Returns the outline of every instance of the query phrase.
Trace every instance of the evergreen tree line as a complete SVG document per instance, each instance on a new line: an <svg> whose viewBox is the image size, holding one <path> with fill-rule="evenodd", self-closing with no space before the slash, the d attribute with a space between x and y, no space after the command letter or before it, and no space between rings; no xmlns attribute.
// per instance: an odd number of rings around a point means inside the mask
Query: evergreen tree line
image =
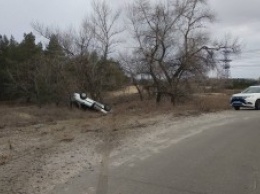
<svg viewBox="0 0 260 194"><path fill-rule="evenodd" d="M20 42L16 41L12 35L9 39L6 35L0 35L0 100L5 101L21 99L28 102L32 102L41 105L48 103L54 103L59 104L68 101L70 93L78 91L87 91L91 97L98 99L102 99L106 92L120 87L126 80L126 79L118 64L111 59L104 60L96 52L80 54L75 56L71 56L66 53L59 42L58 35L53 34L50 36L48 44L45 49L41 43L36 43L35 36L33 33L25 33L22 41Z"/></svg>

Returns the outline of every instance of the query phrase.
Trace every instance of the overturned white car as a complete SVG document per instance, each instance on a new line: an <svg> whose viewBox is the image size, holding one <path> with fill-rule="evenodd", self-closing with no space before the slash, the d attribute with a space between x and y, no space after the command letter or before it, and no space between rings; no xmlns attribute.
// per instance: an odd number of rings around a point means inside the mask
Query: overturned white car
<svg viewBox="0 0 260 194"><path fill-rule="evenodd" d="M74 104L75 105L79 108L85 109L87 108L95 110L100 111L103 113L107 114L111 109L108 105L103 104L93 100L87 97L88 96L84 93L74 93L71 97L71 108Z"/></svg>

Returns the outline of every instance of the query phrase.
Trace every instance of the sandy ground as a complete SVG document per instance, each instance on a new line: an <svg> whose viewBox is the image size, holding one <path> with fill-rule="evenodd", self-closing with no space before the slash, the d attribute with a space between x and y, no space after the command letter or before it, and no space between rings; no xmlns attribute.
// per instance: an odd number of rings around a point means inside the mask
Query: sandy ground
<svg viewBox="0 0 260 194"><path fill-rule="evenodd" d="M157 137L163 135L168 130L170 126L176 125L176 135L184 127L192 127L195 123L200 121L200 117L190 117L185 116L177 117L170 113L157 115L149 114L142 115L138 114L123 115L111 114L106 116L96 113L74 111L67 113L67 110L60 110L66 115L62 119L48 110L44 110L38 114L30 114L37 111L33 108L26 108L27 112L22 109L5 108L0 110L0 194L49 194L56 186L64 183L84 170L95 171L100 165L104 157L104 148L109 144L109 155L113 160L113 165L119 165L127 161L131 160L131 156L127 154L132 149L139 149L142 154L136 157L144 158L153 153L168 145L158 139L158 146L154 147L146 146ZM215 119L224 115L211 114L205 119Z"/></svg>
<svg viewBox="0 0 260 194"><path fill-rule="evenodd" d="M99 113L95 113L88 111L84 112L77 110L72 111L65 109L58 109L62 118L57 117L57 112L51 110L26 107L15 108L5 107L1 107L0 114L0 194L15 194L19 193L28 194L47 194L57 185L65 182L70 178L76 175L84 169L93 170L102 162L103 146L107 139L110 141L113 148L120 147L125 138L130 136L133 131L145 126L152 125L155 121L149 118L149 115L143 116L133 114L131 115L118 115L112 114L105 116Z"/></svg>

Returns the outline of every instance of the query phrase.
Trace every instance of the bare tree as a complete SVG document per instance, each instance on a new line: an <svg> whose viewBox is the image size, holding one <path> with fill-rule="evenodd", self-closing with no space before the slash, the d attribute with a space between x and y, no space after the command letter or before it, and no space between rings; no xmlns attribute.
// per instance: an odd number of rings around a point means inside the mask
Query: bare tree
<svg viewBox="0 0 260 194"><path fill-rule="evenodd" d="M115 11L110 7L106 1L102 0L103 1L93 1L92 3L93 13L85 19L82 26L85 32L87 32L87 31L91 33L92 42L92 46L95 51L102 54L103 59L107 61L108 55L112 53L114 48L118 45L119 41L118 36L120 33L124 31L124 29L118 27L118 23L120 14L119 10Z"/></svg>
<svg viewBox="0 0 260 194"><path fill-rule="evenodd" d="M135 52L139 54L139 60L146 65L157 89L158 96L157 101L160 101L160 95L164 93L171 96L171 101L174 103L176 99L181 93L180 86L186 80L203 76L211 69L215 67L216 63L214 52L223 46L221 45L216 45L217 49L211 49L207 46L212 44L206 26L214 20L214 16L209 9L205 0L191 0L187 1L175 0L168 0L164 3L152 3L146 0L142 1L140 0L134 2L128 17L131 23L131 28L133 37L137 44ZM227 45L231 47L234 45Z"/></svg>
<svg viewBox="0 0 260 194"><path fill-rule="evenodd" d="M47 39L54 35L58 37L60 45L61 45L67 56L70 60L70 65L73 71L78 91L79 90L86 91L95 99L101 99L105 89L110 82L111 86L114 79L108 80L109 76L113 78L118 71L116 69L117 64L112 60L109 59L109 55L114 51L114 49L118 44L120 42L118 36L124 29L118 27L118 20L120 15L120 11L115 11L109 6L107 2L103 0L104 1L93 1L92 6L93 9L91 14L84 19L80 28L79 33L72 29L63 31L58 28L54 28L46 27L38 23L33 24L34 29ZM111 76L107 74L111 72ZM115 70L113 73L112 69Z"/></svg>
<svg viewBox="0 0 260 194"><path fill-rule="evenodd" d="M102 98L102 94L108 82L109 82L106 75L108 71L116 65L113 61L108 59L109 55L114 51L113 49L118 45L119 41L118 36L124 29L118 28L118 20L120 15L120 11L115 11L104 1L93 1L92 6L93 10L92 14L85 18L82 24L81 30L76 42L80 49L80 56L77 63L79 68L77 71L78 72L78 76L81 80L81 83L83 79L87 83L84 88L89 91L94 98L98 99Z"/></svg>
<svg viewBox="0 0 260 194"><path fill-rule="evenodd" d="M131 83L136 87L136 91L137 89L141 101L145 100L144 99L144 95L143 92L144 86L142 86L139 84L143 81L142 79L144 72L149 72L145 70L146 68L146 66L141 64L141 62L136 58L132 55L127 53L128 52L123 52L125 53L120 53L120 64L122 68L127 75L127 76L131 78Z"/></svg>
<svg viewBox="0 0 260 194"><path fill-rule="evenodd" d="M58 27L50 27L38 22L34 22L31 24L34 30L40 34L40 35L48 40L50 40L52 36L56 36L58 38L59 42L67 56L73 56L77 54L78 53L78 49L76 43L76 38L75 34L77 34L76 32L72 27L67 29L68 30L62 30Z"/></svg>

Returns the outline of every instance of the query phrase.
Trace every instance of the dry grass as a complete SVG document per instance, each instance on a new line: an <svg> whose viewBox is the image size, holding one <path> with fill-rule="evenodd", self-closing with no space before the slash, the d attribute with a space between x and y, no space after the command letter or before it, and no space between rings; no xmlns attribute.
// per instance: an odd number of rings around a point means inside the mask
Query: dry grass
<svg viewBox="0 0 260 194"><path fill-rule="evenodd" d="M217 111L226 110L230 108L229 101L229 95L223 94L207 94L205 95L197 96L189 103L190 108L194 109L200 112L213 112Z"/></svg>
<svg viewBox="0 0 260 194"><path fill-rule="evenodd" d="M0 154L0 166L5 164L9 162L10 161L12 157L11 158L11 154Z"/></svg>
<svg viewBox="0 0 260 194"><path fill-rule="evenodd" d="M118 122L121 120L127 120L127 116L151 116L161 114L170 113L174 113L175 116L182 115L197 114L205 112L211 112L216 111L225 110L229 108L229 95L220 93L216 94L203 94L195 95L187 100L183 102L179 103L175 106L173 106L168 98L164 98L160 104L156 104L154 99L147 99L143 101L140 101L138 94L131 94L123 96L118 96L107 100L112 107L112 114L114 118L117 118ZM96 118L99 118L103 116L101 113L93 111L82 111L75 108L71 110L70 108L66 107L47 106L42 108L34 107L36 106L24 107L10 107L1 105L0 110L0 131L8 127L22 127L30 125L43 124L45 123L50 124L54 124L58 121L62 120L77 119L82 119L87 118L88 120ZM104 120L108 120L111 118L103 119Z"/></svg>
<svg viewBox="0 0 260 194"><path fill-rule="evenodd" d="M23 107L13 107L1 106L0 109L0 130L5 128L8 127L22 127L32 125L47 123L52 124L56 124L54 123L61 120L76 119L81 119L86 117L86 115L90 117L91 118L99 116L97 115L99 114L89 112L87 111L81 111L77 109L71 109L67 107L62 107L48 106L41 108L35 107L37 106Z"/></svg>
<svg viewBox="0 0 260 194"><path fill-rule="evenodd" d="M119 115L153 115L167 113L173 113L177 116L180 115L201 114L199 113L212 112L230 109L229 102L229 95L221 93L217 93L215 94L207 94L195 95L183 101L178 103L174 106L173 106L168 98L164 98L160 104L156 104L154 99L140 101L137 94L128 96L127 98L120 98L114 99L114 114Z"/></svg>
<svg viewBox="0 0 260 194"><path fill-rule="evenodd" d="M128 86L120 90L112 92L109 93L109 96L114 97L126 96L129 95L138 93L138 92L135 86Z"/></svg>
<svg viewBox="0 0 260 194"><path fill-rule="evenodd" d="M66 133L62 133L64 134L60 135L59 139L61 140L59 141L66 142L70 142L74 140L74 136L73 136L72 132L68 132Z"/></svg>

